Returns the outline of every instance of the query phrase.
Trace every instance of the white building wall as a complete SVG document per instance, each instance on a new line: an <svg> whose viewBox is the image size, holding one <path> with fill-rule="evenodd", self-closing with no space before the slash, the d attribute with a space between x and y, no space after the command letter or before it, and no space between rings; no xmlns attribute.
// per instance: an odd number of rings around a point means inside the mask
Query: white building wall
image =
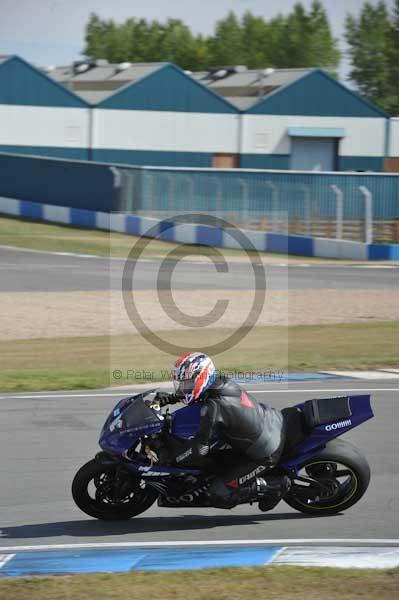
<svg viewBox="0 0 399 600"><path fill-rule="evenodd" d="M395 157L395 158L399 157L399 117L395 117L390 120L390 134L389 157Z"/></svg>
<svg viewBox="0 0 399 600"><path fill-rule="evenodd" d="M33 146L71 148L88 148L90 143L90 119L93 119L92 148L99 149L219 153L236 154L240 152L244 154L291 154L291 141L288 131L289 127L328 127L344 129L346 135L340 142L340 156L385 156L385 120L377 118L282 116L272 115L244 115L201 113L186 113L159 111L136 111L78 108L0 105L0 145ZM391 120L389 156L399 157L399 117Z"/></svg>
<svg viewBox="0 0 399 600"><path fill-rule="evenodd" d="M291 154L291 140L287 130L291 127L302 127L341 128L345 130L345 137L341 138L339 152L340 156L385 156L385 119L381 118L349 117L292 116L272 115L243 115L242 132L242 145L241 153L246 154L279 154L286 155Z"/></svg>
<svg viewBox="0 0 399 600"><path fill-rule="evenodd" d="M229 114L197 113L180 113L182 112L95 109L93 117L93 148L100 149L165 151L178 152L238 153L238 145L239 115Z"/></svg>
<svg viewBox="0 0 399 600"><path fill-rule="evenodd" d="M0 145L11 145L71 148L87 148L89 141L89 109L83 108L49 107L21 106L11 105L0 105Z"/></svg>

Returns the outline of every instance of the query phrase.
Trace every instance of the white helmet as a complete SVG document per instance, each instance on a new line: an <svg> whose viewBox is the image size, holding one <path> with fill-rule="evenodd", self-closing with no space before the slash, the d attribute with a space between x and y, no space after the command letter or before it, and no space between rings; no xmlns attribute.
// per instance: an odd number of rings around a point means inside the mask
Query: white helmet
<svg viewBox="0 0 399 600"><path fill-rule="evenodd" d="M203 393L212 385L216 378L216 370L213 362L209 356L200 352L187 352L176 360L173 370L173 378L176 394L181 394L184 398L183 402L187 404L198 400Z"/></svg>

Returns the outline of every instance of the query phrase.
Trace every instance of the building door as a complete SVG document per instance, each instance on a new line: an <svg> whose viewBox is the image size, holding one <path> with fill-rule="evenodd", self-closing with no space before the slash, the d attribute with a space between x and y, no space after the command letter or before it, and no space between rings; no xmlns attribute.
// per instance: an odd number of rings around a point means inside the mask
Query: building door
<svg viewBox="0 0 399 600"><path fill-rule="evenodd" d="M318 171L333 171L337 169L337 140L334 138L298 137L291 137L291 169L295 170Z"/></svg>
<svg viewBox="0 0 399 600"><path fill-rule="evenodd" d="M388 172L399 173L399 158L390 157L385 159L384 170L384 171Z"/></svg>
<svg viewBox="0 0 399 600"><path fill-rule="evenodd" d="M224 169L233 168L238 168L238 154L227 154L219 153L213 155L212 168L220 168Z"/></svg>

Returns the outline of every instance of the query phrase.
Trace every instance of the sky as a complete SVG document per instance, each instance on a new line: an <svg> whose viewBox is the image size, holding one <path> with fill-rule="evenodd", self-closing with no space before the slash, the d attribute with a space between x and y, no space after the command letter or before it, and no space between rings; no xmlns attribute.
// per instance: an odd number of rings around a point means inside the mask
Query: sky
<svg viewBox="0 0 399 600"><path fill-rule="evenodd" d="M85 26L91 12L95 12L102 18L122 22L130 17L164 21L169 17L181 19L188 24L194 33L212 34L216 21L225 17L229 10L233 10L238 16L249 10L254 14L269 19L277 14L289 12L297 0L118 0L0 0L0 54L17 54L38 66L65 65L80 58L84 45ZM345 17L347 13L357 14L362 6L364 0L321 0L327 10L334 35L340 39L340 50L346 50L343 35ZM340 73L341 79L346 80L349 68L348 61L344 58ZM310 6L312 0L302 0L302 5ZM392 5L394 0L386 0L386 4ZM370 0L375 4L377 0Z"/></svg>

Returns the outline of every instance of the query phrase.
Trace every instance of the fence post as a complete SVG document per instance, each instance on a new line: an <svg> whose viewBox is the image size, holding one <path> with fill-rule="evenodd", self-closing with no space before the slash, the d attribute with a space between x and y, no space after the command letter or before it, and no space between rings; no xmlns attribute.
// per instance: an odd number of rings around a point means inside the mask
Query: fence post
<svg viewBox="0 0 399 600"><path fill-rule="evenodd" d="M217 215L219 218L223 218L224 211L223 192L223 184L221 179L216 179L215 177L215 182L217 187L216 198Z"/></svg>
<svg viewBox="0 0 399 600"><path fill-rule="evenodd" d="M336 197L336 239L343 239L343 192L339 187L334 184L331 187Z"/></svg>
<svg viewBox="0 0 399 600"><path fill-rule="evenodd" d="M241 217L240 222L247 226L249 222L249 210L248 212L249 204L249 200L248 185L246 181L239 179L239 183L241 190L241 198L242 202L241 211Z"/></svg>
<svg viewBox="0 0 399 600"><path fill-rule="evenodd" d="M135 169L133 170L124 169L120 170L121 178L121 182L119 198L119 206L118 210L130 213L136 212L135 211L137 204L135 196L136 184L137 173Z"/></svg>
<svg viewBox="0 0 399 600"><path fill-rule="evenodd" d="M149 211L152 213L154 210L155 199L154 198L154 176L153 172L144 168L143 175L143 182L141 208L143 210Z"/></svg>
<svg viewBox="0 0 399 600"><path fill-rule="evenodd" d="M365 203L365 208L364 213L365 217L364 228L364 232L365 242L370 245L373 241L373 224L372 220L373 216L372 212L372 194L369 189L364 186L359 186L360 191L364 197Z"/></svg>
<svg viewBox="0 0 399 600"><path fill-rule="evenodd" d="M167 174L168 184L168 192L167 196L168 200L168 211L166 212L167 218L174 216L176 212L176 174L174 173ZM173 206L171 213L170 211L170 207Z"/></svg>
<svg viewBox="0 0 399 600"><path fill-rule="evenodd" d="M279 223L278 214L279 192L277 185L269 181L265 181L265 185L271 189L272 193L272 231L274 232L279 230L278 223Z"/></svg>
<svg viewBox="0 0 399 600"><path fill-rule="evenodd" d="M114 195L113 202L113 210L119 211L123 211L122 204L122 194L123 190L122 183L122 175L120 170L113 166L109 167L112 174L113 180Z"/></svg>
<svg viewBox="0 0 399 600"><path fill-rule="evenodd" d="M194 211L194 181L192 176L188 175L184 175L181 179L182 181L186 181L188 185L189 190L189 194L187 197L183 196L184 200L184 211Z"/></svg>
<svg viewBox="0 0 399 600"><path fill-rule="evenodd" d="M311 236L311 199L310 190L309 186L306 185L302 186L302 187L304 194L304 206L305 228L305 235L310 236Z"/></svg>

